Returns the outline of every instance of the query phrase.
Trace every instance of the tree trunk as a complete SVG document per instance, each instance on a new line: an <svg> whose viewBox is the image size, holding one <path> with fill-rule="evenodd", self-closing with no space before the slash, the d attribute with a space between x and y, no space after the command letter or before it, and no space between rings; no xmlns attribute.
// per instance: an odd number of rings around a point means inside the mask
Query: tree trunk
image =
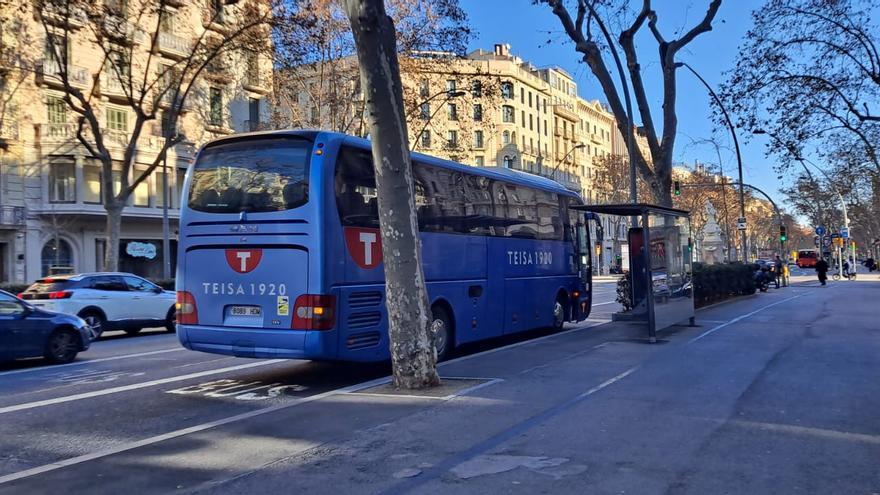
<svg viewBox="0 0 880 495"><path fill-rule="evenodd" d="M122 207L106 206L107 218L106 235L105 258L105 262L104 271L118 271L120 237L122 214Z"/></svg>
<svg viewBox="0 0 880 495"><path fill-rule="evenodd" d="M362 84L364 88L376 178L378 205L386 287L386 302L389 319L390 350L393 368L393 385L398 388L417 389L439 385L439 379L436 369L436 352L431 329L427 294L421 260L421 248L414 199L414 187L397 54L395 29L392 21L385 11L383 0L346 0L345 5L356 45Z"/></svg>

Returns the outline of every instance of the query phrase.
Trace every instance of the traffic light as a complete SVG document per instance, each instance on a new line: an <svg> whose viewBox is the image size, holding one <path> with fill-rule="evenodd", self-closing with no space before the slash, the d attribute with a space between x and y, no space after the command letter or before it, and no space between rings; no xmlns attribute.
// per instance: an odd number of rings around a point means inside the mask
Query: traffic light
<svg viewBox="0 0 880 495"><path fill-rule="evenodd" d="M780 241L785 242L787 239L787 235L786 228L784 225L780 225Z"/></svg>
<svg viewBox="0 0 880 495"><path fill-rule="evenodd" d="M680 196L681 194L681 186L679 181L674 181L674 195L676 196Z"/></svg>

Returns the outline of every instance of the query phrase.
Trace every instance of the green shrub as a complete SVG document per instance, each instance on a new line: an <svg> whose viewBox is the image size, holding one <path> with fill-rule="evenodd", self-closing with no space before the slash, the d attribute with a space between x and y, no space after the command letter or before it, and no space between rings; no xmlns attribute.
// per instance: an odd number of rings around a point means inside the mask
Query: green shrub
<svg viewBox="0 0 880 495"><path fill-rule="evenodd" d="M700 263L695 263L693 269L693 279L695 306L700 307L732 297L751 294L755 293L756 289L751 265L740 263L719 264L707 265Z"/></svg>

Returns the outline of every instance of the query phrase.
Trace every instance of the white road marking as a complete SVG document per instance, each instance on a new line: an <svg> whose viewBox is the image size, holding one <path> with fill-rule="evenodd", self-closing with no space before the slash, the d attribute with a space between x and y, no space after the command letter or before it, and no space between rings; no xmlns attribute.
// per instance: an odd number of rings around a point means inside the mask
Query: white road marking
<svg viewBox="0 0 880 495"><path fill-rule="evenodd" d="M712 328L694 338L688 342L689 345L717 331L754 315L765 310L778 305L803 296L804 295L796 295L791 297L790 297L762 307L749 313L742 315Z"/></svg>
<svg viewBox="0 0 880 495"><path fill-rule="evenodd" d="M205 371L150 381L83 393L9 406L0 408L0 414L2 414L52 405L101 396L176 382L234 371L270 365L290 361L285 359L272 359L212 370Z"/></svg>
<svg viewBox="0 0 880 495"><path fill-rule="evenodd" d="M596 303L592 304L592 306L599 306L611 304L617 303L617 301L608 301L610 302Z"/></svg>
<svg viewBox="0 0 880 495"><path fill-rule="evenodd" d="M81 361L48 367L40 367L0 372L0 377L11 375L33 372L48 371L55 371L59 369L111 361L154 355L172 352L184 351L185 349L181 347L172 348L146 352L131 354Z"/></svg>
<svg viewBox="0 0 880 495"><path fill-rule="evenodd" d="M810 436L832 440L880 445L880 435L875 435L847 432L835 430L825 429L773 423L733 420L732 423L735 424L755 428L766 431L775 431L789 434Z"/></svg>

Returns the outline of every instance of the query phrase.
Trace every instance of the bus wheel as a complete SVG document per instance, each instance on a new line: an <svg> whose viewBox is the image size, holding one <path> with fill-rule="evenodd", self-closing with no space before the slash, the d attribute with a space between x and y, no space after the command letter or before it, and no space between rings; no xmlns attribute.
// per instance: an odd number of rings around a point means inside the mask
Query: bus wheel
<svg viewBox="0 0 880 495"><path fill-rule="evenodd" d="M437 358L438 362L443 361L448 358L449 354L454 346L453 341L454 329L451 322L451 319L446 309L441 306L436 306L432 308L433 322L432 320L431 329L437 353Z"/></svg>
<svg viewBox="0 0 880 495"><path fill-rule="evenodd" d="M561 330L565 321L566 309L566 305L564 297L562 294L558 295L554 305L553 314L553 330Z"/></svg>

